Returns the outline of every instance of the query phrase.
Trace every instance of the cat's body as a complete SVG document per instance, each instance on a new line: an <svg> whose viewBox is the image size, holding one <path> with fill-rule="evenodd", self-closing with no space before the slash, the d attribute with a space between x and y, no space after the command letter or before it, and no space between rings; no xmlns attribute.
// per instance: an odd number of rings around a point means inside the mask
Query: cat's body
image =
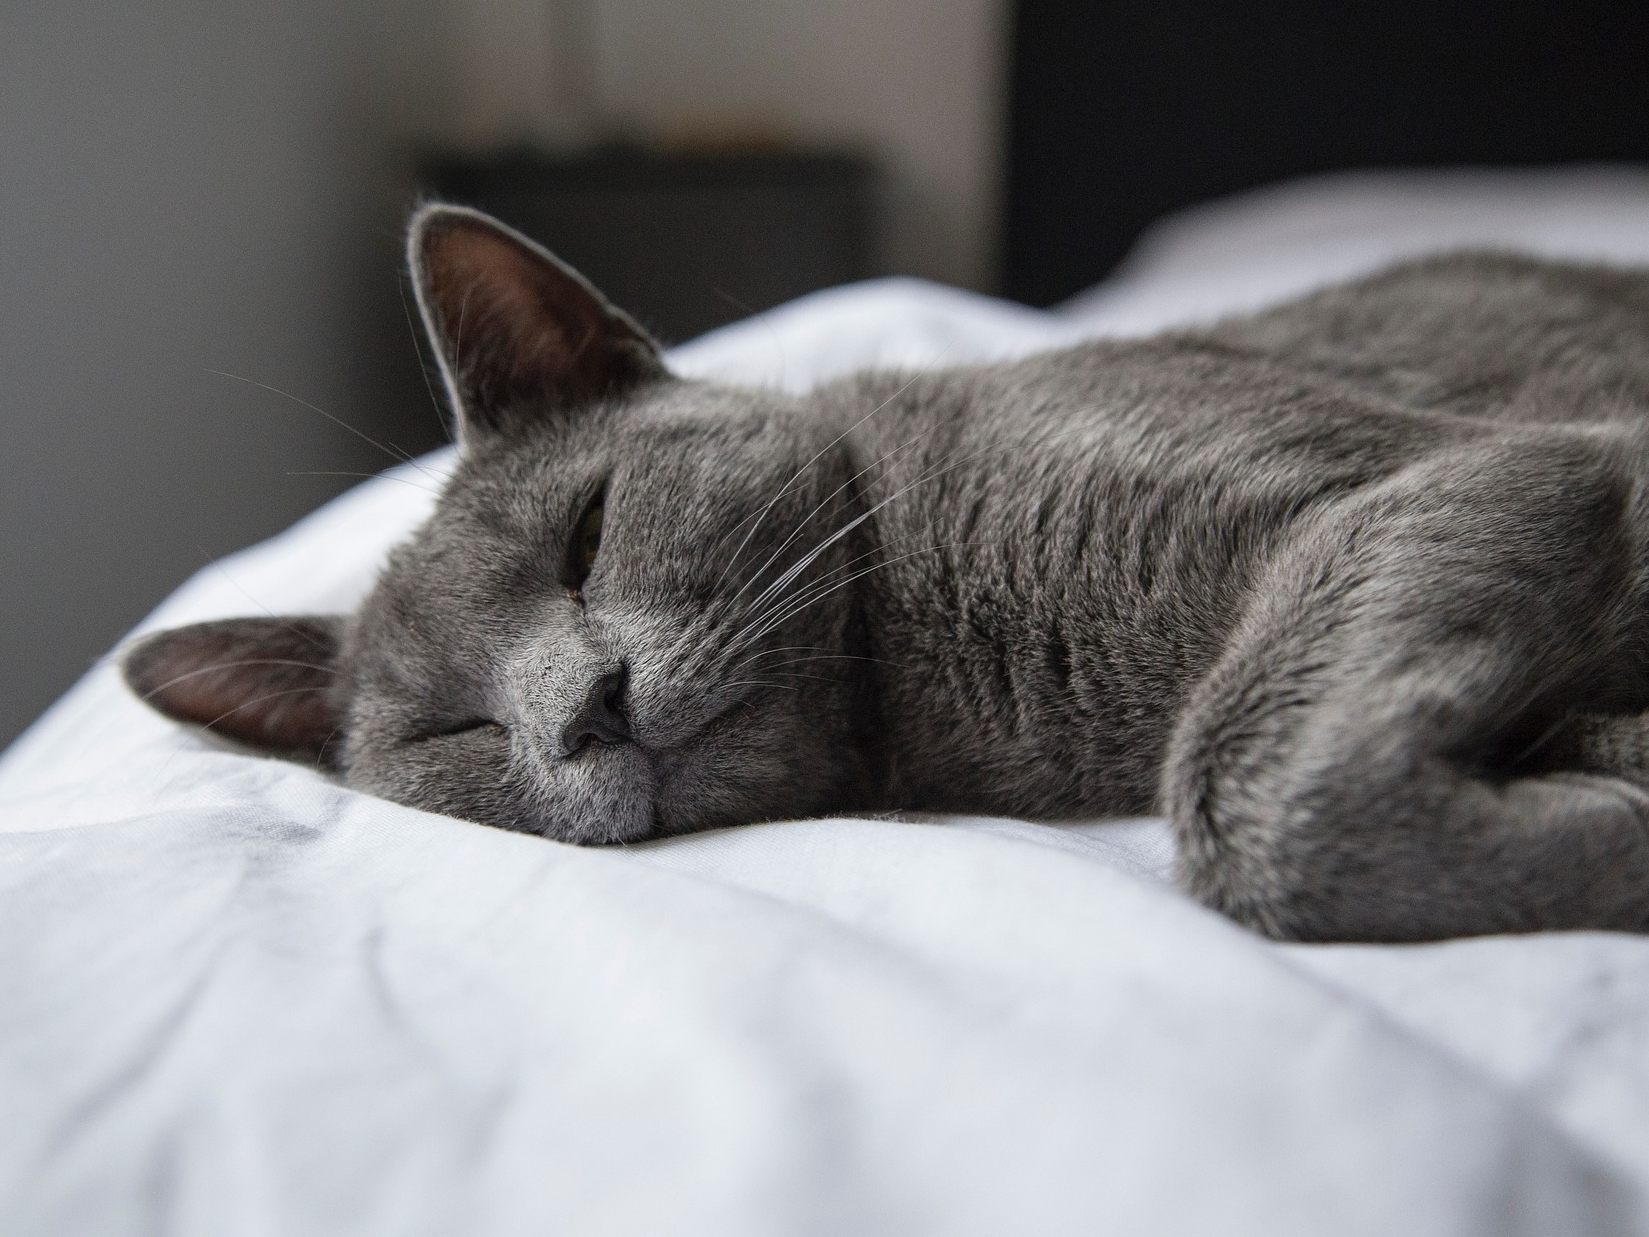
<svg viewBox="0 0 1649 1237"><path fill-rule="evenodd" d="M1634 714L1649 705L1649 276L1484 254L1432 259L1205 331L1091 344L997 366L850 377L799 399L688 384L664 375L637 329L532 247L469 214L436 209L414 229L421 301L467 429L464 459L435 519L395 556L376 594L349 624L301 624L304 640L334 647L325 678L233 667L314 658L261 622L184 629L139 647L128 664L132 682L173 715L206 722L225 708L246 721L235 737L294 752L327 750L352 783L420 806L587 842L828 811L929 808L1055 818L1166 810L1180 831L1182 879L1197 896L1277 936L1393 939L1577 925L1649 930L1649 798ZM252 689L290 691L295 718L258 708ZM567 569L595 510L599 549Z"/></svg>
<svg viewBox="0 0 1649 1237"><path fill-rule="evenodd" d="M890 557L939 543L864 579L884 725L893 742L888 799L903 804L1047 816L1146 811L1156 803L1162 755L1188 694L1221 654L1281 549L1380 487L1400 492L1406 470L1424 471L1500 449L1563 477L1566 451L1625 459L1649 447L1649 281L1498 255L1451 255L1216 328L1140 341L1098 342L1012 364L920 375L863 375L815 396L839 421L892 401L848 438L859 461L889 460L868 469L863 501L873 506L899 493L873 520Z"/></svg>

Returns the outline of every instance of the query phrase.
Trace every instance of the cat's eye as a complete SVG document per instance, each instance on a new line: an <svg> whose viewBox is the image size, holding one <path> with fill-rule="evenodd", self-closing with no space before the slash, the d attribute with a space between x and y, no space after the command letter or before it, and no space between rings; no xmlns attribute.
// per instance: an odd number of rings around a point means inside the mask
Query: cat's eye
<svg viewBox="0 0 1649 1237"><path fill-rule="evenodd" d="M500 724L488 718L475 717L458 722L429 729L425 734L424 738L444 738L453 737L483 730L502 730Z"/></svg>
<svg viewBox="0 0 1649 1237"><path fill-rule="evenodd" d="M587 505L576 528L569 547L567 570L567 585L575 595L581 590L593 567L600 548L604 519L605 487L597 490Z"/></svg>

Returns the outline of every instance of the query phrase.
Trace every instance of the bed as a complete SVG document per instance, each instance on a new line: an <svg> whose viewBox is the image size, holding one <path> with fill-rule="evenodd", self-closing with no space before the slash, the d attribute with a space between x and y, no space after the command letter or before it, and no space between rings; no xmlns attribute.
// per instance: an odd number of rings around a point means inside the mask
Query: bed
<svg viewBox="0 0 1649 1237"><path fill-rule="evenodd" d="M106 659L0 759L0 1232L94 1234L986 1234L1614 1234L1649 1231L1649 940L1605 933L1480 939L1416 947L1277 946L1200 909L1168 883L1172 841L1161 820L1042 825L1017 820L925 817L789 822L614 849L579 849L420 813L350 792L312 769L244 754L167 724L127 696ZM1348 175L1293 183L1179 214L1150 231L1112 280L1047 313L904 280L829 290L682 347L671 358L681 371L796 387L866 363L925 365L1028 351L1087 336L1142 331L1261 304L1402 255L1471 242L1649 263L1649 173L1601 166L1558 171ZM235 613L336 610L362 595L381 556L430 506L425 473L400 467L186 583L139 630Z"/></svg>

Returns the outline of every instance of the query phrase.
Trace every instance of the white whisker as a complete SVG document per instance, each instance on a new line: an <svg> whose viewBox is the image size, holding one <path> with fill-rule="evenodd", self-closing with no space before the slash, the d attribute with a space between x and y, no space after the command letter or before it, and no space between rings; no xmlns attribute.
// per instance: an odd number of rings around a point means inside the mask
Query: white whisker
<svg viewBox="0 0 1649 1237"><path fill-rule="evenodd" d="M140 699L148 700L172 686L203 674L249 666L282 666L302 668L323 673L336 675L338 671L333 668L295 660L270 658L266 659L248 659L223 663L197 668L173 677L141 694Z"/></svg>
<svg viewBox="0 0 1649 1237"><path fill-rule="evenodd" d="M751 639L759 639L766 635L841 588L874 572L921 554L958 546L983 543L948 543L941 545L931 546L900 555L855 572L843 579L832 583L810 596L804 594L799 598L794 599L778 613L770 617L752 634Z"/></svg>
<svg viewBox="0 0 1649 1237"><path fill-rule="evenodd" d="M405 484L437 498L441 498L441 491L422 485L408 478L394 476L388 473L374 473L345 470L289 470L285 475L293 476L353 477L367 479L380 479Z"/></svg>
<svg viewBox="0 0 1649 1237"><path fill-rule="evenodd" d="M890 405L927 371L917 371L889 397L839 434L816 453L787 481L761 511L756 520L726 565L714 588L718 591L728 572L736 564L744 549L768 514L794 483L798 480L815 464L856 430ZM949 352L948 347L937 360L942 362Z"/></svg>
<svg viewBox="0 0 1649 1237"><path fill-rule="evenodd" d="M329 412L305 400L264 382L208 367L206 372L250 385L280 396L312 411L401 462L408 463L433 480L440 480L408 453L392 444L386 444L375 439Z"/></svg>
<svg viewBox="0 0 1649 1237"><path fill-rule="evenodd" d="M403 310L418 362L420 374L443 435L450 444L453 440L444 410L434 392L419 337L419 332L414 324L403 280L397 276L397 287Z"/></svg>

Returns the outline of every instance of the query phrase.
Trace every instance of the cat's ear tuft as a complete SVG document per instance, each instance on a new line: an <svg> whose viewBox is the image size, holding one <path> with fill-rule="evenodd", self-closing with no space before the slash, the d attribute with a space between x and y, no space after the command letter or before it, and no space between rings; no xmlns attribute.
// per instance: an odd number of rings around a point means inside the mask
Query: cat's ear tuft
<svg viewBox="0 0 1649 1237"><path fill-rule="evenodd" d="M640 382L666 374L657 346L634 320L607 302L585 279L534 242L478 211L436 203L419 209L409 227L408 258L425 327L436 351L462 433L500 433L622 394Z"/></svg>
<svg viewBox="0 0 1649 1237"><path fill-rule="evenodd" d="M121 667L128 686L141 698L164 715L269 753L330 763L335 756L343 714L335 667L342 620L330 617L297 617L277 619L246 618L203 623L155 633L139 641L124 654Z"/></svg>

